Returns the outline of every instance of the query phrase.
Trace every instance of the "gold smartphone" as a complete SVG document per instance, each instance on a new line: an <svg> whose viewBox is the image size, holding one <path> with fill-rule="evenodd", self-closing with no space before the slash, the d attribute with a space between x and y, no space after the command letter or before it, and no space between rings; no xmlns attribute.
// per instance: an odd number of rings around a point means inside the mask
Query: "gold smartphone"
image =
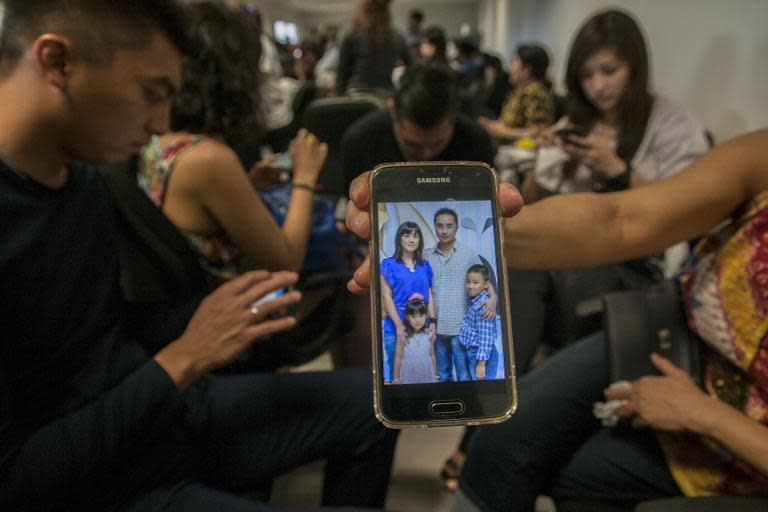
<svg viewBox="0 0 768 512"><path fill-rule="evenodd" d="M370 254L372 265L371 285L374 399L376 415L382 423L391 428L484 424L504 421L514 413L517 402L506 269L503 253L501 221L497 200L499 181L496 171L486 164L475 162L409 162L378 165L369 175L371 195L370 210L372 225Z"/></svg>

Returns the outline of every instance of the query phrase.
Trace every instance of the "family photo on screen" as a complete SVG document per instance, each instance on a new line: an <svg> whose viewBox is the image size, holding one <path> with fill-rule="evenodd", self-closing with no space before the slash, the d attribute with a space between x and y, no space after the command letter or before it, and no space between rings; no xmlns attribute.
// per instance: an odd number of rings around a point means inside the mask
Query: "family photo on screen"
<svg viewBox="0 0 768 512"><path fill-rule="evenodd" d="M491 201L449 201L434 202L381 203L378 207L378 226L381 243L379 256L381 281L383 378L386 384L415 384L504 378L503 357L500 322L497 312L497 274Z"/></svg>

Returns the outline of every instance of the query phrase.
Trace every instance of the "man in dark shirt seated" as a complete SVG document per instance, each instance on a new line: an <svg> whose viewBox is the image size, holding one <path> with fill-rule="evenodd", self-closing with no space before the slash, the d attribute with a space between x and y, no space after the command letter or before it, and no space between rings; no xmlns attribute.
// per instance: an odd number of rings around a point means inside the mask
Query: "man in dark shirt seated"
<svg viewBox="0 0 768 512"><path fill-rule="evenodd" d="M121 218L101 176L91 164L115 163L129 158L155 133L167 131L171 101L180 86L184 23L173 0L4 0L1 6L0 119L0 305L0 510L261 511L270 507L240 496L280 473L314 459L327 458L324 505L383 506L396 436L376 422L372 411L370 377L362 373L291 374L208 377L207 373L232 361L252 343L295 325L293 317L272 317L300 299L297 291L254 307L253 303L270 291L296 282L295 273L254 271L223 285L202 301L182 334L151 355L125 326L126 304L120 295L117 247Z"/></svg>
<svg viewBox="0 0 768 512"><path fill-rule="evenodd" d="M493 163L493 151L491 141L483 129L473 121L457 113L457 96L454 72L447 67L439 65L415 65L406 72L389 105L388 111L373 112L358 120L346 130L341 143L346 189L355 177L379 164L387 162L460 160Z"/></svg>

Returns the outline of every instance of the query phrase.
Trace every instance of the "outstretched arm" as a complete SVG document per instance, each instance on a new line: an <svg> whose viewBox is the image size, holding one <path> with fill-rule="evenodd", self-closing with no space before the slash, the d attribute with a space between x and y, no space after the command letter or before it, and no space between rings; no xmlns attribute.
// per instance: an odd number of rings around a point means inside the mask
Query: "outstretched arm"
<svg viewBox="0 0 768 512"><path fill-rule="evenodd" d="M248 176L233 151L217 141L206 140L179 159L174 170L163 211L179 229L199 233L203 227L210 232L224 231L255 267L273 270L299 270L303 262L309 237L313 195L307 188L294 187L282 227L278 226L260 198L249 182ZM291 152L294 162L294 181L313 187L328 148L303 130L291 144Z"/></svg>
<svg viewBox="0 0 768 512"><path fill-rule="evenodd" d="M699 236L729 217L734 210L768 187L768 130L761 130L734 139L716 148L699 159L683 172L655 184L610 194L572 194L548 198L527 207L516 217L505 221L505 248L508 264L515 268L570 268L595 266L602 263L623 261L660 251L676 243Z"/></svg>

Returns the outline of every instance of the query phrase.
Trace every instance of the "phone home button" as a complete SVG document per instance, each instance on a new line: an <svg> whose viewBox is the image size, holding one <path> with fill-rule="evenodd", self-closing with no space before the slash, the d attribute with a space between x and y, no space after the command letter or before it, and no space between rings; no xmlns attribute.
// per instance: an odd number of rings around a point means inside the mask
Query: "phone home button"
<svg viewBox="0 0 768 512"><path fill-rule="evenodd" d="M459 400L447 400L443 401L435 401L430 404L430 412L434 415L438 416L445 415L460 415L464 413L465 407L463 402Z"/></svg>

